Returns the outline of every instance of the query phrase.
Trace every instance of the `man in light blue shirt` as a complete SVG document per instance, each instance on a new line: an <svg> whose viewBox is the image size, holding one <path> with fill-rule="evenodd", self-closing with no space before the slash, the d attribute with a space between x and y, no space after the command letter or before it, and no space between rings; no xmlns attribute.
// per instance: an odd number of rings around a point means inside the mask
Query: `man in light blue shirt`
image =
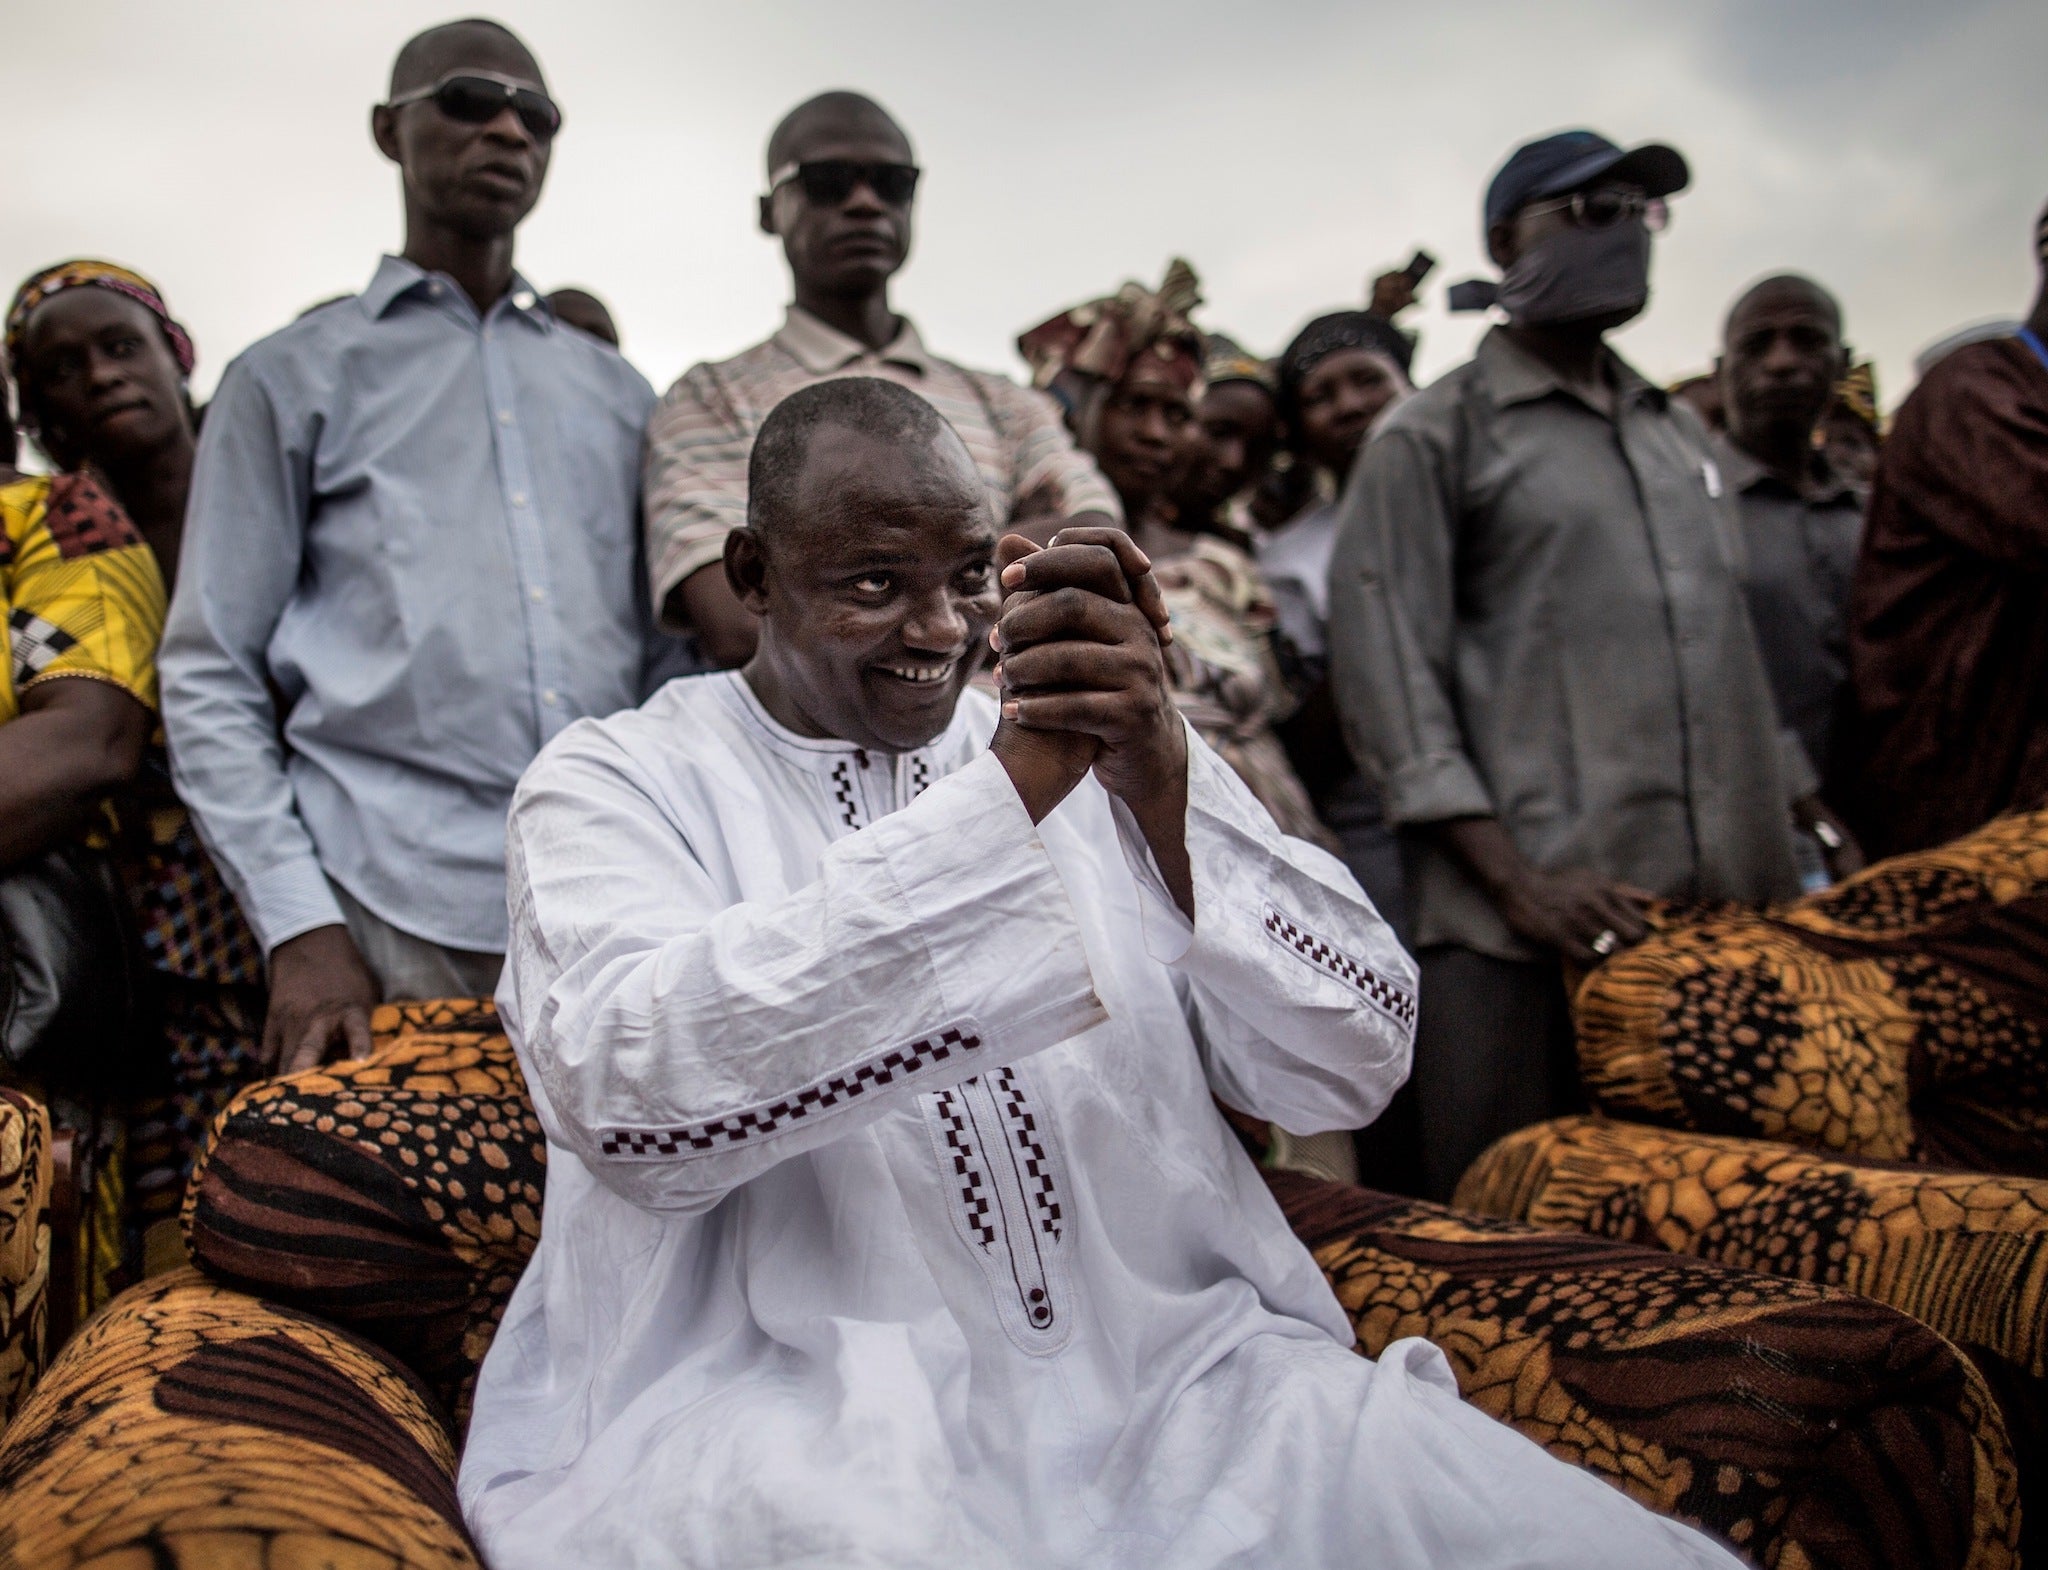
<svg viewBox="0 0 2048 1570"><path fill-rule="evenodd" d="M431 29L404 46L371 127L380 150L402 170L407 237L402 257L385 257L364 293L317 308L231 364L205 421L191 494L184 554L161 656L165 716L177 785L271 960L266 1049L291 1068L340 1043L366 1050L369 1010L379 999L492 993L505 942L504 821L513 786L540 748L573 720L637 703L650 631L636 520L640 435L654 398L648 384L610 348L559 323L513 266L513 232L538 199L559 117L530 51L496 23L466 21Z"/></svg>

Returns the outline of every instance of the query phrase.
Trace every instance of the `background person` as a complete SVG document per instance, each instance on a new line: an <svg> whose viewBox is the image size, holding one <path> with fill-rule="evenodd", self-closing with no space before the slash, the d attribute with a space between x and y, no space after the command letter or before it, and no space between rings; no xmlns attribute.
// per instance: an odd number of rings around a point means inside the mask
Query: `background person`
<svg viewBox="0 0 2048 1570"><path fill-rule="evenodd" d="M465 20L422 32L401 50L370 130L404 182L405 254L382 259L364 294L312 311L230 364L209 413L194 469L185 555L162 654L165 713L177 783L270 960L266 1050L297 1067L337 1044L368 1050L368 1011L379 999L491 995L505 942L503 818L517 779L545 742L582 715L607 713L636 701L650 645L635 512L639 447L652 390L614 351L559 323L513 266L514 232L538 199L561 118L529 50L497 23Z"/></svg>
<svg viewBox="0 0 2048 1570"><path fill-rule="evenodd" d="M1723 482L1735 499L1741 532L1744 591L1781 725L1793 741L1790 787L1809 799L1827 773L1847 700L1847 616L1849 588L1863 532L1865 495L1832 467L1821 437L1847 363L1838 302L1821 286L1797 275L1776 275L1751 286L1728 311L1718 366L1727 425L1713 447ZM1813 798L1802 809L1801 874L1814 887L1858 869L1862 862L1843 824Z"/></svg>
<svg viewBox="0 0 2048 1570"><path fill-rule="evenodd" d="M565 287L551 292L546 298L548 306L558 320L584 332L615 349L620 348L620 335L610 309L593 294L579 288Z"/></svg>
<svg viewBox="0 0 2048 1570"><path fill-rule="evenodd" d="M1174 524L1185 532L1214 534L1245 550L1251 547L1255 527L1249 512L1250 493L1268 472L1280 435L1272 368L1224 334L1204 334L1203 390L1194 417L1184 431L1177 481L1169 498Z"/></svg>
<svg viewBox="0 0 2048 1570"><path fill-rule="evenodd" d="M1942 844L2013 808L2034 807L2048 797L2048 616L2042 615L2048 560L2048 210L2042 211L2033 237L2042 283L2019 334L1968 344L1934 364L1898 412L1880 457L1863 552L1852 591L1850 661L1856 712L1839 771L1839 800L1871 856L1881 857Z"/></svg>
<svg viewBox="0 0 2048 1570"><path fill-rule="evenodd" d="M1050 531L1064 520L1110 523L1117 517L1114 494L1074 445L1051 402L995 374L967 369L930 353L909 320L891 309L888 285L910 254L914 194L920 177L908 137L880 105L860 94L835 90L800 104L775 128L767 148L768 190L758 205L760 230L780 240L795 296L782 328L766 341L725 362L696 365L669 389L648 425L645 470L647 551L655 603L665 628L694 636L704 660L716 668L742 665L754 649L755 624L731 594L722 566L725 537L745 520L747 461L754 437L769 412L792 392L821 380L846 375L880 376L913 388L960 432L1007 524Z"/></svg>
<svg viewBox="0 0 2048 1570"><path fill-rule="evenodd" d="M80 259L45 269L20 286L7 319L6 356L20 386L25 423L71 487L90 473L115 504L105 527L123 539L139 534L157 571L114 551L98 570L114 575L105 613L150 639L146 698L135 681L95 667L96 674L150 705L147 742L120 796L117 858L134 905L144 954L157 976L154 990L169 1078L167 1095L137 1109L129 1123L127 1157L130 1210L144 1232L145 1271L184 1260L175 1217L197 1148L213 1118L237 1091L275 1066L263 1051L263 956L172 786L169 757L155 715L155 639L162 625L164 585L178 576L196 437L188 384L195 357L191 340L148 279L110 263ZM57 518L68 516L62 488L52 492Z"/></svg>
<svg viewBox="0 0 2048 1570"><path fill-rule="evenodd" d="M1688 183L1684 159L1661 144L1625 150L1580 130L1523 145L1496 174L1485 197L1486 234L1509 324L1489 331L1472 360L1393 410L1367 448L1345 493L1330 586L1333 678L1347 736L1403 836L1423 983L1414 1083L1422 1134L1421 1193L1444 1200L1478 1151L1510 1130L1572 1108L1579 1097L1560 959L1587 965L1642 935L1641 902L1650 895L1770 901L1799 891L1775 716L1736 570L1732 523L1697 420L1614 355L1605 336L1645 309L1652 239L1667 197Z"/></svg>

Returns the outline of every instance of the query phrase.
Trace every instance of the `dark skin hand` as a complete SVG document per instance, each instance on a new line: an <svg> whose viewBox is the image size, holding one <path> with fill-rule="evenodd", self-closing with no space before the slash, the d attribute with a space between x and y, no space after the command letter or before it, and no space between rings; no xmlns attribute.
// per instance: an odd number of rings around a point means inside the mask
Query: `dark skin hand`
<svg viewBox="0 0 2048 1570"><path fill-rule="evenodd" d="M270 954L270 991L262 1048L266 1063L277 1064L279 1073L290 1073L317 1065L337 1046L356 1059L369 1054L372 1044L368 1015L382 999L378 985L343 925L318 927L278 945Z"/></svg>
<svg viewBox="0 0 2048 1570"><path fill-rule="evenodd" d="M991 639L1000 656L995 675L1003 692L1002 718L991 746L1038 822L1089 772L1130 809L1179 908L1192 920L1196 904L1185 836L1188 761L1185 729L1168 689L1160 634L1163 605L1148 612L1157 595L1146 556L1120 531L1090 531L1086 541L1067 531L1044 550L1013 533L998 544L1005 605Z"/></svg>
<svg viewBox="0 0 2048 1570"><path fill-rule="evenodd" d="M0 867L9 867L48 848L83 824L97 803L110 791L134 779L154 722L150 710L126 691L100 679L66 676L35 683L20 694L20 714L0 728Z"/></svg>
<svg viewBox="0 0 2048 1570"><path fill-rule="evenodd" d="M1616 950L1639 942L1648 933L1642 910L1656 898L1648 892L1578 869L1546 870L1529 863L1496 818L1464 818L1433 825L1430 831L1468 871L1488 894L1512 932L1529 943L1589 967L1606 958L1592 946L1602 932L1613 932Z"/></svg>

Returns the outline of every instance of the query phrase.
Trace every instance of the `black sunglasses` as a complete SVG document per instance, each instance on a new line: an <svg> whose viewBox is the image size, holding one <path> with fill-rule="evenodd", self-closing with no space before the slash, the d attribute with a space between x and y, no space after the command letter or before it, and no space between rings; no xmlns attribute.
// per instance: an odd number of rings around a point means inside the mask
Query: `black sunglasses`
<svg viewBox="0 0 2048 1570"><path fill-rule="evenodd" d="M836 206L845 202L860 185L866 185L880 201L891 206L905 206L912 200L921 172L915 165L889 162L862 162L843 160L820 160L784 165L771 176L770 194L793 180L800 181L806 198L815 205Z"/></svg>
<svg viewBox="0 0 2048 1570"><path fill-rule="evenodd" d="M431 86L394 96L386 106L394 109L430 99L446 117L464 124L484 125L495 119L508 105L513 108L525 129L538 142L548 142L560 131L563 117L556 103L540 90L491 73L465 72L449 74Z"/></svg>
<svg viewBox="0 0 2048 1570"><path fill-rule="evenodd" d="M1659 233L1669 225L1670 208L1662 197L1648 197L1638 189L1621 186L1602 186L1570 193L1566 196L1529 205L1522 212L1568 211L1577 227L1597 230L1608 229L1633 219L1640 219L1651 233Z"/></svg>

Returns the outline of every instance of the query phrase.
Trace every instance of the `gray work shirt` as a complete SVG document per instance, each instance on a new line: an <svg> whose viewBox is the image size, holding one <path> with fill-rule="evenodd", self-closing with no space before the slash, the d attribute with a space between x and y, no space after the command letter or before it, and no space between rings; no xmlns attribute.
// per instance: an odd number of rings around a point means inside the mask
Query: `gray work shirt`
<svg viewBox="0 0 2048 1570"><path fill-rule="evenodd" d="M561 326L523 278L481 318L454 280L388 256L363 294L318 308L248 350L227 368L199 441L180 570L160 657L164 713L177 787L265 949L342 917L327 877L400 931L450 948L499 953L505 945L504 826L513 786L543 745L580 716L607 714L638 702L650 628L636 517L641 434L654 394L634 369L596 338Z"/></svg>
<svg viewBox="0 0 2048 1570"><path fill-rule="evenodd" d="M1472 360L1394 410L1373 436L1346 490L1330 588L1333 676L1351 750L1382 786L1389 820L1409 828L1464 817L1495 816L1532 863L1548 869L1582 868L1665 895L1768 901L1800 891L1772 700L1742 595L1737 527L1698 420L1616 359L1615 415L1596 411L1497 328ZM1451 943L1510 959L1532 957L1476 882L1433 840L1411 835L1411 897L1418 944Z"/></svg>
<svg viewBox="0 0 2048 1570"><path fill-rule="evenodd" d="M1725 436L1715 438L1714 453L1727 486L1737 499L1745 558L1743 586L1781 726L1794 733L1817 778L1827 775L1832 737L1847 698L1847 620L1849 592L1863 533L1866 498L1815 454L1813 474L1803 490L1792 489Z"/></svg>

